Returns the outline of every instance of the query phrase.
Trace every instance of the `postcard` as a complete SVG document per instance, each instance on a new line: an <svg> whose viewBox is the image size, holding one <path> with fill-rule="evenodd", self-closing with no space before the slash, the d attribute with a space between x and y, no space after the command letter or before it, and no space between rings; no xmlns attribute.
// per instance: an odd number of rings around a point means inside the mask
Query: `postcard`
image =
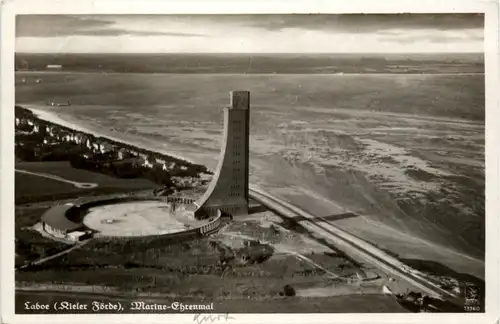
<svg viewBox="0 0 500 324"><path fill-rule="evenodd" d="M499 195L498 2L469 1L434 4L430 1L373 2L357 0L349 4L255 2L141 2L109 1L15 1L2 3L2 143L2 322L9 323L123 322L184 323L365 323L447 323L493 323L498 320L498 202Z"/></svg>

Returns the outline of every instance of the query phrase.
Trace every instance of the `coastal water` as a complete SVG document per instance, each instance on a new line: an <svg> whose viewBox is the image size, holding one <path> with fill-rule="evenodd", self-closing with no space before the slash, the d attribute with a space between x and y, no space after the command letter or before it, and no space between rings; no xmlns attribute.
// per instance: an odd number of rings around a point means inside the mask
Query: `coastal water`
<svg viewBox="0 0 500 324"><path fill-rule="evenodd" d="M251 94L251 181L320 216L332 216L336 225L349 230L404 258L440 261L450 267L482 277L484 269L484 76L434 75L317 75L295 74L280 75L260 74L165 74L27 73L16 76L16 103L28 108L35 107L67 121L82 125L91 130L183 156L213 168L217 161L222 133L222 108L229 103L229 90L249 90ZM48 100L65 102L69 99L73 102L70 107L47 107ZM34 82L38 78L43 78L43 84Z"/></svg>

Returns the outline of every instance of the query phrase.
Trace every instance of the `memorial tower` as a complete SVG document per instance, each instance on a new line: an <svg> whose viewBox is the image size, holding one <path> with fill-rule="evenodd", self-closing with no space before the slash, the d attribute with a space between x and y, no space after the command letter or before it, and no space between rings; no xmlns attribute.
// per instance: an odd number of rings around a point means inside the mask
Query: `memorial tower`
<svg viewBox="0 0 500 324"><path fill-rule="evenodd" d="M204 218L214 216L220 210L225 213L233 216L246 215L248 211L249 161L249 124L250 102L250 93L247 91L233 91L230 95L230 106L224 108L224 126L222 146L219 161L212 180L206 192L200 199L195 202L196 207L195 216L198 218Z"/></svg>

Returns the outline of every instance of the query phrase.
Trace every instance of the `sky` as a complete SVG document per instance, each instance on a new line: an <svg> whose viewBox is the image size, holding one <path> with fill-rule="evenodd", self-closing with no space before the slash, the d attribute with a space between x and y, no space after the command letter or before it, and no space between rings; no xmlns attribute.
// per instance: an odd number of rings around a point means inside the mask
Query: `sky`
<svg viewBox="0 0 500 324"><path fill-rule="evenodd" d="M480 14L394 14L376 15L372 14L330 15L316 15L96 15L92 16L58 15L25 15L16 17L16 52L21 53L483 53L484 38L484 17Z"/></svg>

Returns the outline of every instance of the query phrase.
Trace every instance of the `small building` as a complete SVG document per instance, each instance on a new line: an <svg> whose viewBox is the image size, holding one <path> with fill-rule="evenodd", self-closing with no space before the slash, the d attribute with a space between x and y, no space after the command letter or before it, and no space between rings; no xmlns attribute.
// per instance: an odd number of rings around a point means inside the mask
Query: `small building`
<svg viewBox="0 0 500 324"><path fill-rule="evenodd" d="M86 143L87 139L87 137L86 135L81 133L78 133L74 135L74 140L76 144L81 144Z"/></svg>
<svg viewBox="0 0 500 324"><path fill-rule="evenodd" d="M89 231L83 232L85 231L74 231L67 234L66 237L69 240L75 242L81 241L87 239L91 237L91 233Z"/></svg>
<svg viewBox="0 0 500 324"><path fill-rule="evenodd" d="M201 179L204 180L209 180L213 178L214 177L210 174L206 173L201 173L200 176Z"/></svg>
<svg viewBox="0 0 500 324"><path fill-rule="evenodd" d="M136 159L137 157L137 155L133 153L133 152L129 150L124 148L121 148L116 151L117 153L117 158L121 160L132 159Z"/></svg>
<svg viewBox="0 0 500 324"><path fill-rule="evenodd" d="M144 167L152 169L154 166L154 164L150 161L148 157L147 156L144 160L144 161L142 165Z"/></svg>
<svg viewBox="0 0 500 324"><path fill-rule="evenodd" d="M105 153L112 152L114 150L114 146L108 142L101 142L99 145L99 149L100 153L105 154Z"/></svg>
<svg viewBox="0 0 500 324"><path fill-rule="evenodd" d="M185 215L190 218L193 219L195 219L195 211L197 210L197 206L193 204L188 204L190 205L186 205L185 210Z"/></svg>
<svg viewBox="0 0 500 324"><path fill-rule="evenodd" d="M117 151L117 158L118 160L122 160L126 157L128 152L124 149L122 148Z"/></svg>
<svg viewBox="0 0 500 324"><path fill-rule="evenodd" d="M391 289L385 285L382 288L382 293L385 294L392 295L393 293Z"/></svg>
<svg viewBox="0 0 500 324"><path fill-rule="evenodd" d="M56 138L61 141L65 141L67 137L68 134L69 136L69 133L67 131L61 130L60 131L56 133Z"/></svg>

